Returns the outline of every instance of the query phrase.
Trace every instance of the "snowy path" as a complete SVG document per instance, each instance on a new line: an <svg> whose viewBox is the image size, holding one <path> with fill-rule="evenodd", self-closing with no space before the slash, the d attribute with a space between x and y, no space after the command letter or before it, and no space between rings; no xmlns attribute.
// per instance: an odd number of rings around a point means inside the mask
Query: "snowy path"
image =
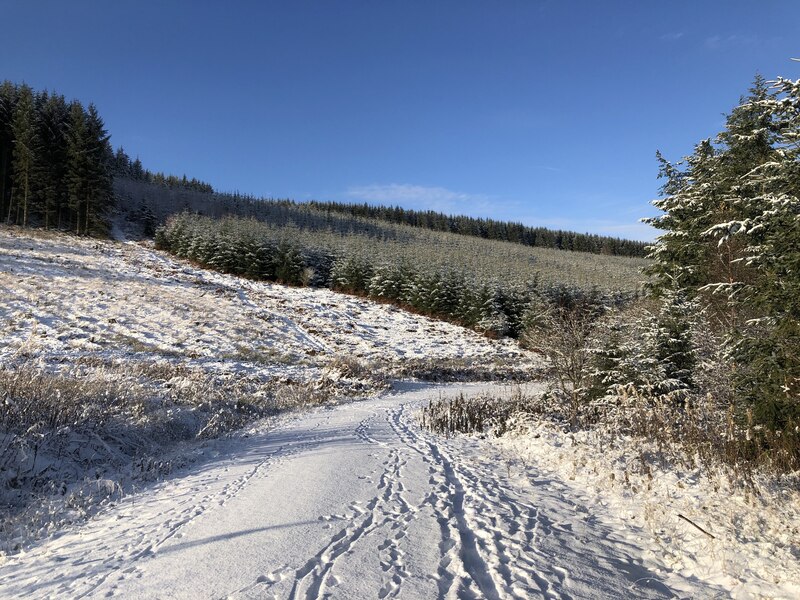
<svg viewBox="0 0 800 600"><path fill-rule="evenodd" d="M88 524L0 564L0 597L242 598L529 598L712 597L699 583L670 572L669 582L680 581L680 591L669 589L633 539L600 523L578 500L580 494L565 483L538 476L533 466L509 468L485 441L467 438L445 440L420 431L413 418L417 405L440 393L475 392L487 385L407 386L401 391L371 400L290 415L272 429L219 444L218 455L182 476L155 486L102 513Z"/></svg>

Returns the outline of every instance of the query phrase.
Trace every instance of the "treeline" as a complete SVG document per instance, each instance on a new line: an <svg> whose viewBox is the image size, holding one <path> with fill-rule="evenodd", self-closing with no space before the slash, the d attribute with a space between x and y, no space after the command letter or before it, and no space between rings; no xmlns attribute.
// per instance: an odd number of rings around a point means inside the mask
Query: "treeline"
<svg viewBox="0 0 800 600"><path fill-rule="evenodd" d="M433 211L418 211L396 207L328 202L312 201L308 204L324 211L343 213L360 217L376 219L439 231L522 244L527 246L632 257L645 257L647 243L599 235L527 226L520 223L500 221L489 219L449 215Z"/></svg>
<svg viewBox="0 0 800 600"><path fill-rule="evenodd" d="M214 193L212 185L194 178L188 179L185 173L181 178L174 175L166 175L161 172L153 172L144 168L139 158L132 160L122 147L119 147L112 157L111 164L114 176L126 177L138 181L150 183L172 189L182 189L206 193Z"/></svg>
<svg viewBox="0 0 800 600"><path fill-rule="evenodd" d="M69 101L55 92L37 92L27 85L17 85L5 80L0 86L0 220L8 224L73 230L77 234L104 234L107 228L106 216L114 202L110 161L111 149L103 121L92 103L87 108L76 100Z"/></svg>
<svg viewBox="0 0 800 600"><path fill-rule="evenodd" d="M533 307L544 301L552 304L571 305L579 299L583 302L620 304L629 296L624 294L603 294L560 285L544 285L535 276L526 281L499 282L483 276L480 272L438 264L434 261L412 260L408 254L392 253L391 247L373 238L371 253L356 244L344 243L338 248L312 243L310 239L291 235L291 231L279 230L254 220L227 218L219 220L184 213L173 217L155 233L157 247L215 270L259 280L275 281L287 284L323 287L393 303L420 313L447 320L494 335L519 336L525 329Z"/></svg>
<svg viewBox="0 0 800 600"><path fill-rule="evenodd" d="M108 231L108 214L115 204L113 177L121 177L169 188L208 193L214 191L211 185L193 178L179 177L145 169L138 158L132 160L121 147L114 153L103 121L94 105L83 106L78 100L67 101L65 97L55 92L33 90L30 86L4 81L0 86L0 223L69 230L81 235L106 235Z"/></svg>

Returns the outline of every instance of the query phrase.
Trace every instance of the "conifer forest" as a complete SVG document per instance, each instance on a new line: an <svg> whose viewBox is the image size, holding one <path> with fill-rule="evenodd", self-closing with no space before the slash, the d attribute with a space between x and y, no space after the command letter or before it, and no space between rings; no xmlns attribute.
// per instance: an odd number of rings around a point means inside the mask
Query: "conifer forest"
<svg viewBox="0 0 800 600"><path fill-rule="evenodd" d="M78 234L103 235L106 231L106 218L113 203L111 172L108 158L110 153L109 138L97 109L91 104L87 107L76 101L68 101L58 93L37 92L24 84L16 85L6 81L0 84L0 212L3 222L18 225L71 230Z"/></svg>

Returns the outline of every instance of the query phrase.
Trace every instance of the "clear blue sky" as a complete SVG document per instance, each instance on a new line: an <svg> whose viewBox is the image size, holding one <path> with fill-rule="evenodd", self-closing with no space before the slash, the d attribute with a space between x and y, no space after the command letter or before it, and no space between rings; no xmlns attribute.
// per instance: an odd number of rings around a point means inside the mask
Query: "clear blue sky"
<svg viewBox="0 0 800 600"><path fill-rule="evenodd" d="M690 152L696 141L715 134L755 74L800 78L800 64L789 60L800 55L800 1L667 1L353 1L281 2L0 0L0 77L96 104L117 146L121 145L150 169L198 177L222 190L298 199L369 201L522 221L526 223L646 239L654 235L636 220L654 212L648 202L658 195L656 149L674 160Z"/></svg>

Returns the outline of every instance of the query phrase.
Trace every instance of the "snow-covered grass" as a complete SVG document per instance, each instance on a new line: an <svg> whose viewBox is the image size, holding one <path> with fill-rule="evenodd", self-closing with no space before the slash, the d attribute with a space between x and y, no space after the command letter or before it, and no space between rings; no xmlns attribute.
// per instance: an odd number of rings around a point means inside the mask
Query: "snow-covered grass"
<svg viewBox="0 0 800 600"><path fill-rule="evenodd" d="M533 354L522 351L512 339L492 340L458 326L408 313L395 307L321 289L297 288L246 280L201 269L140 244L80 239L57 234L0 227L0 317L4 325L0 342L0 359L11 360L20 356L70 358L84 354L110 356L142 355L153 359L190 360L210 369L315 379L330 361L345 356L369 363L378 362L406 369L408 360L436 363L441 360L479 365L494 364L499 368L537 365Z"/></svg>
<svg viewBox="0 0 800 600"><path fill-rule="evenodd" d="M493 442L523 461L572 485L588 505L596 508L598 516L610 525L632 530L631 535L647 543L647 556L670 571L693 576L729 590L734 598L797 598L800 594L800 495L798 479L778 481L766 476L757 476L752 487L738 485L722 472L710 473L707 469L682 467L673 463L645 460L649 452L656 453L656 447L636 438L622 438L610 446L607 435L591 430L569 432L551 423L540 421L520 427L516 434L495 438Z"/></svg>
<svg viewBox="0 0 800 600"><path fill-rule="evenodd" d="M439 380L524 378L535 376L541 361L509 340L491 340L460 327L404 312L394 307L327 291L258 283L199 269L140 244L84 239L61 234L0 226L0 507L0 551L12 550L31 536L46 535L59 526L88 516L101 504L189 462L201 440L235 430L251 420L293 408L370 395L385 388L389 379L400 376Z"/></svg>
<svg viewBox="0 0 800 600"><path fill-rule="evenodd" d="M578 498L606 523L628 533L631 540L646 544L648 559L662 566L665 572L696 578L728 591L736 598L797 598L800 591L800 473L778 476L765 468L729 464L709 452L698 432L689 437L669 439L672 429L667 422L660 424L665 435L658 435L652 427L644 429L629 426L637 420L635 407L625 406L628 417L619 421L601 417L579 428L569 425L568 411L554 404L546 394L528 396L517 394L508 398L459 396L431 401L419 414L422 426L448 436L460 432L486 435L511 464L516 463L534 469L569 485ZM649 406L649 421L667 417ZM699 417L697 422L708 426L708 421Z"/></svg>

